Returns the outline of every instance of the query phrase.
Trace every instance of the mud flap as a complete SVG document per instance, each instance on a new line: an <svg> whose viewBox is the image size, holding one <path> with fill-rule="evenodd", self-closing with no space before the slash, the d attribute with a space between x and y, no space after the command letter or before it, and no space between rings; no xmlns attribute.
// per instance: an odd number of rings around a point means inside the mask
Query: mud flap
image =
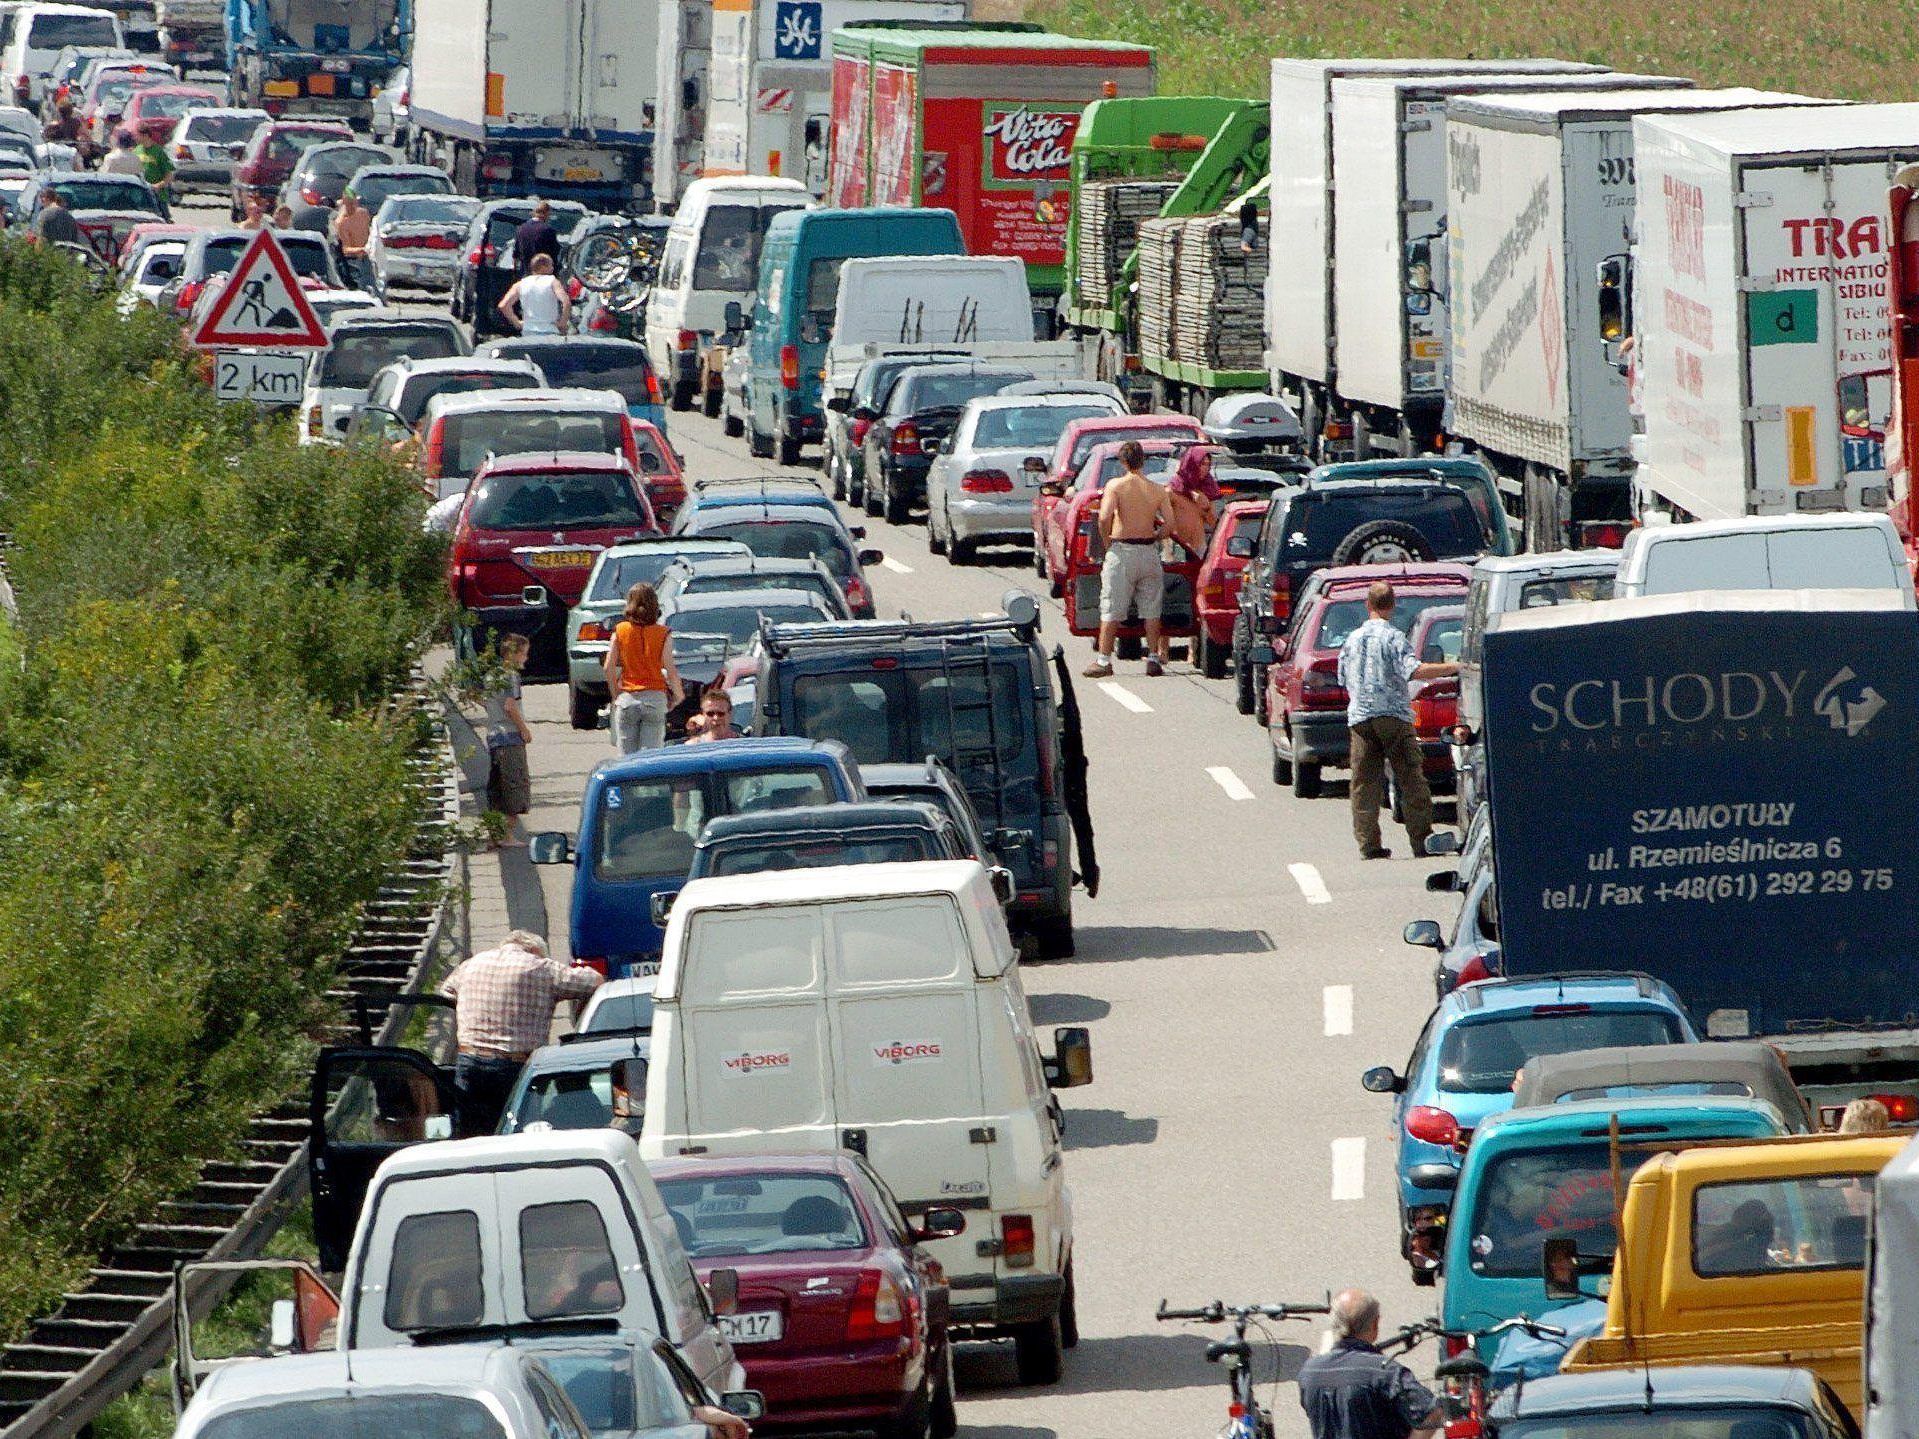
<svg viewBox="0 0 1919 1439"><path fill-rule="evenodd" d="M1064 802L1074 838L1079 880L1089 897L1097 897L1100 881L1088 782L1089 763L1084 742L1081 714L1067 660L1061 647L1055 646L1051 658L1059 686L1057 706L1060 720L1060 744Z"/></svg>

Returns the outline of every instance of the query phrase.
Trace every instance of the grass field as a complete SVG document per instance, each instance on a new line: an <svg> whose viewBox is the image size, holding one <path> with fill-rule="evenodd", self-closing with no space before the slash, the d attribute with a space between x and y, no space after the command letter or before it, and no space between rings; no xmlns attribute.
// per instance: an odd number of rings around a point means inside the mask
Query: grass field
<svg viewBox="0 0 1919 1439"><path fill-rule="evenodd" d="M1698 9L1640 8L1604 0L1490 0L1474 4L1368 0L1335 6L1289 0L1029 0L1025 16L1063 33L1137 41L1159 49L1159 93L1266 96L1271 56L1494 57L1546 56L1604 64L1622 72L1683 75L1705 86L1741 85L1874 101L1919 99L1913 73L1919 42L1902 20L1912 15L1907 5L1894 6L1876 23L1856 7L1831 0L1719 0Z"/></svg>

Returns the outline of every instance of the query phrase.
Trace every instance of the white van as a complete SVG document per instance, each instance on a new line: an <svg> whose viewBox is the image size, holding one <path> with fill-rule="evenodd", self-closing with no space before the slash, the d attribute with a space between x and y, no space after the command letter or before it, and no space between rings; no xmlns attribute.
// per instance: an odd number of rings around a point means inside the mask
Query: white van
<svg viewBox="0 0 1919 1439"><path fill-rule="evenodd" d="M120 20L111 10L71 4L30 3L13 6L0 16L0 81L6 101L37 109L42 97L45 80L61 51L70 46L124 47L126 43Z"/></svg>
<svg viewBox="0 0 1919 1439"><path fill-rule="evenodd" d="M674 1223L630 1137L611 1129L538 1133L414 1144L393 1153L379 1166L364 1202L344 1272L339 1348L377 1348L408 1344L425 1332L484 1326L520 1326L572 1319L602 1321L621 1331L664 1337L714 1392L744 1389L744 1375L719 1327ZM716 1270L712 1280L721 1310L729 1310L737 1289L737 1272Z"/></svg>
<svg viewBox="0 0 1919 1439"><path fill-rule="evenodd" d="M1076 1343L1071 1196L1063 1175L1062 1114L1050 1090L1091 1081L1091 1042L1085 1029L1056 1029L1054 1056L1041 1057L999 902L984 868L969 860L864 865L693 880L674 901L658 982L641 1153L651 1158L851 1149L865 1156L910 1216L935 1208L960 1209L969 1220L965 1232L927 1245L949 1275L952 1321L964 1334L1013 1336L1022 1382L1051 1383L1059 1377L1062 1349Z"/></svg>
<svg viewBox="0 0 1919 1439"><path fill-rule="evenodd" d="M656 373L669 383L672 409L685 411L700 399L708 416L717 416L723 393L720 368L724 358L711 355L716 338L724 332L727 302L749 305L757 289L761 242L774 215L815 205L801 181L765 176L729 176L697 179L688 185L669 231L656 279L647 299L645 339Z"/></svg>
<svg viewBox="0 0 1919 1439"><path fill-rule="evenodd" d="M1615 593L1619 598L1710 590L1825 589L1837 588L1892 589L1900 594L1905 610L1917 609L1912 574L1898 532L1885 514L1850 513L1748 518L1646 526L1629 533L1622 547Z"/></svg>

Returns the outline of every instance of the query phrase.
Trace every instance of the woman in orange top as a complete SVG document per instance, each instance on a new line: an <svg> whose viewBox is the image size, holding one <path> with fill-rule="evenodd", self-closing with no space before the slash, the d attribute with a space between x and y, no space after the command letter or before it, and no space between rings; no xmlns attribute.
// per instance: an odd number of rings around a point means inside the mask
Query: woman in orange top
<svg viewBox="0 0 1919 1439"><path fill-rule="evenodd" d="M684 690L673 659L670 632L660 622L660 606L652 585L637 583L628 590L623 620L617 625L605 659L605 673L612 702L611 727L615 747L623 754L664 745L666 720L670 706L680 703Z"/></svg>

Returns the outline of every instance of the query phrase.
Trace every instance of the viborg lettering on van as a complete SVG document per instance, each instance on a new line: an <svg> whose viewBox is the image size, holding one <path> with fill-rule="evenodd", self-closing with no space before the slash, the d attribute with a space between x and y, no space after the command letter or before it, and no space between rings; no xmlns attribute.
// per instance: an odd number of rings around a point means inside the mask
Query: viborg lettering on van
<svg viewBox="0 0 1919 1439"><path fill-rule="evenodd" d="M895 1066L912 1063L937 1062L942 1058L942 1047L939 1041L924 1040L911 1042L896 1041L872 1045L873 1064L880 1067Z"/></svg>
<svg viewBox="0 0 1919 1439"><path fill-rule="evenodd" d="M1851 737L1861 734L1886 705L1882 695L1845 665L1817 690L1808 709L1801 709L1809 672L1764 671L1682 672L1663 677L1648 675L1627 680L1582 680L1563 686L1545 682L1532 687L1528 697L1535 712L1530 728L1535 735L1551 734L1564 728L1588 733L1610 729L1660 730L1668 726L1790 724L1808 712Z"/></svg>
<svg viewBox="0 0 1919 1439"><path fill-rule="evenodd" d="M725 1071L735 1075L758 1074L789 1070L792 1063L791 1051L748 1051L734 1055L725 1056L722 1061Z"/></svg>

